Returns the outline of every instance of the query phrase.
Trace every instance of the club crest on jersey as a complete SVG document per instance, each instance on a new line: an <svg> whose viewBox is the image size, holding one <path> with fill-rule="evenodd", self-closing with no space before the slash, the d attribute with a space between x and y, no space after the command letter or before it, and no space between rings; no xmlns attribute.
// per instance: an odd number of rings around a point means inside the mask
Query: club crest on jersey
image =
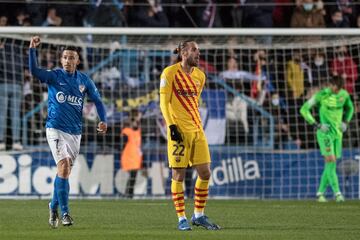
<svg viewBox="0 0 360 240"><path fill-rule="evenodd" d="M341 95L341 97L339 97L339 101L341 104L344 100L344 99Z"/></svg>
<svg viewBox="0 0 360 240"><path fill-rule="evenodd" d="M161 77L160 84L160 88L167 86L166 85L166 79L162 78Z"/></svg>
<svg viewBox="0 0 360 240"><path fill-rule="evenodd" d="M82 94L83 93L85 89L85 85L79 85L79 90Z"/></svg>

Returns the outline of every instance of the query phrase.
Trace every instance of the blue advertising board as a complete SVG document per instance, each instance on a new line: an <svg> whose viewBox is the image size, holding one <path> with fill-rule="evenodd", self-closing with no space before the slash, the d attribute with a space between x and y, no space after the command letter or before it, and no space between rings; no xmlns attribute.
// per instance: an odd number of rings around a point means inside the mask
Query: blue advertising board
<svg viewBox="0 0 360 240"><path fill-rule="evenodd" d="M320 178L324 164L323 159L317 150L281 153L269 152L247 152L235 151L226 147L213 147L211 151L212 161L211 165L212 173L210 184L210 197L220 197L286 199L301 199L314 198ZM13 155L9 154L0 154L0 197L37 196L50 196L56 171L55 164L49 152L33 152ZM72 196L102 196L106 197L120 196L123 192L128 174L120 169L119 154L100 154L88 153L81 154L77 159L71 174L70 183ZM169 195L171 173L167 166L166 154L154 150L154 153L146 154L145 158L147 162L147 178L142 176L137 178L135 193L151 197ZM359 198L359 170L360 150L343 150L343 159L338 162L338 173L341 188L346 197L351 199Z"/></svg>

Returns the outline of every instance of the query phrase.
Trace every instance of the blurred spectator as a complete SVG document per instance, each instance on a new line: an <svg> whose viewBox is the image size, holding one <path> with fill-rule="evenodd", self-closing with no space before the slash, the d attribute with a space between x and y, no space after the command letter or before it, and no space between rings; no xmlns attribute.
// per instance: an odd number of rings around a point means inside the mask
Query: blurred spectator
<svg viewBox="0 0 360 240"><path fill-rule="evenodd" d="M232 22L231 15L224 16L223 14L225 10L231 11L231 7L218 7L217 3L222 1L214 0L200 0L196 1L192 0L163 0L161 1L164 5L168 5L167 7L164 7L169 23L169 27L213 27L228 26L232 26ZM170 4L175 4L175 6L169 6ZM159 4L160 1L156 0ZM181 6L178 5L181 4Z"/></svg>
<svg viewBox="0 0 360 240"><path fill-rule="evenodd" d="M235 0L231 2L235 3L234 4L233 8L231 10L232 26L230 27L240 28L243 26L242 24L244 8L244 4L245 0ZM228 12L222 15L227 15L229 16ZM221 8L223 9L225 8ZM221 10L223 11L225 10Z"/></svg>
<svg viewBox="0 0 360 240"><path fill-rule="evenodd" d="M226 46L227 48L227 55L230 57L236 58L236 54L234 48L238 43L237 44L237 39L236 37L232 37L230 36L227 40Z"/></svg>
<svg viewBox="0 0 360 240"><path fill-rule="evenodd" d="M125 196L128 198L133 198L134 192L134 188L136 180L137 172L143 168L143 156L141 146L142 148L141 139L141 130L140 125L141 113L136 109L134 109L130 112L129 119L124 128L122 129L121 134L123 138L123 149L121 155L121 170L129 172L129 177L126 185Z"/></svg>
<svg viewBox="0 0 360 240"><path fill-rule="evenodd" d="M0 151L6 149L7 135L6 133L7 129L7 122L10 118L11 123L12 141L12 150L22 150L23 148L20 142L20 118L22 94L23 78L23 60L21 56L23 56L22 51L22 45L17 44L12 40L4 39L0 44L0 120ZM8 108L10 115L8 120Z"/></svg>
<svg viewBox="0 0 360 240"><path fill-rule="evenodd" d="M288 27L290 26L291 14L293 10L293 7L289 5L293 3L293 1L291 0L274 0L274 4L275 4L273 12L272 11L273 25L275 27Z"/></svg>
<svg viewBox="0 0 360 240"><path fill-rule="evenodd" d="M352 96L355 92L355 81L356 81L358 77L358 73L357 66L352 57L348 55L348 52L346 47L345 46L341 46L336 49L336 57L332 60L331 65L331 71L334 76L341 76L344 80L345 84L345 88Z"/></svg>
<svg viewBox="0 0 360 240"><path fill-rule="evenodd" d="M232 121L238 121L242 122L243 130L246 134L249 133L249 127L247 109L248 105L246 101L244 100L239 96L235 96L229 100L226 104L226 119Z"/></svg>
<svg viewBox="0 0 360 240"><path fill-rule="evenodd" d="M217 15L217 7L214 0L202 0L198 2L200 2L205 3L203 4L207 3L206 6L202 6L196 7L195 14L195 20L197 27L209 27L207 28L215 27L219 27L220 25L220 19L216 17Z"/></svg>
<svg viewBox="0 0 360 240"><path fill-rule="evenodd" d="M349 28L350 26L350 25L349 21L347 17L343 17L343 14L341 10L337 9L331 14L331 21L327 26L327 27L332 28Z"/></svg>
<svg viewBox="0 0 360 240"><path fill-rule="evenodd" d="M238 67L237 61L234 57L230 57L227 62L227 69L220 73L219 77L223 79L226 83L238 91L239 94L243 94L249 96L250 90L250 85L251 81L259 80L257 76L249 72L239 70ZM238 96L234 96L233 98L229 98L226 104L226 119L233 121L238 121L240 120L243 126L245 134L249 132L249 127L247 113L247 102L242 99L242 98Z"/></svg>
<svg viewBox="0 0 360 240"><path fill-rule="evenodd" d="M29 14L27 14L24 10L20 10L18 11L17 12L16 17L16 21L14 25L17 26L26 26L29 22Z"/></svg>
<svg viewBox="0 0 360 240"><path fill-rule="evenodd" d="M272 16L274 7L273 2L274 4L273 0L247 0L241 2L245 2L245 6L243 11L242 24L243 27L256 28L269 28L273 27L273 23Z"/></svg>
<svg viewBox="0 0 360 240"><path fill-rule="evenodd" d="M316 9L313 0L303 0L301 7L297 7L291 18L291 22L290 26L296 28L318 28L325 27L325 22L322 13Z"/></svg>
<svg viewBox="0 0 360 240"><path fill-rule="evenodd" d="M33 82L30 73L28 69L24 69L24 79L23 94L24 98L23 105L23 115L31 111L41 102L42 98L41 99L42 93L42 84L38 81ZM42 119L41 112L36 112L34 117L28 118L27 125L27 130L28 142L23 144L28 144L33 145L38 144L42 139L42 134L43 132L41 127Z"/></svg>
<svg viewBox="0 0 360 240"><path fill-rule="evenodd" d="M331 13L337 10L340 10L342 13L343 18L347 20L351 26L355 25L356 17L357 16L356 5L350 0L332 0L328 1L329 4L328 8Z"/></svg>
<svg viewBox="0 0 360 240"><path fill-rule="evenodd" d="M23 21L23 25L24 27L28 26L32 26L33 24L32 25L32 20L28 17L29 18L25 18Z"/></svg>
<svg viewBox="0 0 360 240"><path fill-rule="evenodd" d="M159 1L151 0L147 0L142 2L144 5L137 6L133 6L129 8L128 15L129 26L134 27L169 27L169 22L167 16L164 12L162 7ZM139 3L138 1L135 3Z"/></svg>
<svg viewBox="0 0 360 240"><path fill-rule="evenodd" d="M327 12L326 11L324 7L324 2L321 0L315 0L315 2L314 2L316 10L319 12L324 16L325 16Z"/></svg>
<svg viewBox="0 0 360 240"><path fill-rule="evenodd" d="M203 71L210 75L211 74L216 74L217 71L215 66L206 59L200 58L198 67Z"/></svg>
<svg viewBox="0 0 360 240"><path fill-rule="evenodd" d="M86 19L86 15L91 7L91 5L86 6L82 5L72 5L59 4L55 5L51 5L57 9L57 15L59 16L63 16L62 19L61 26L72 26L76 27L87 26L85 25ZM90 14L95 15L95 11Z"/></svg>
<svg viewBox="0 0 360 240"><path fill-rule="evenodd" d="M286 73L286 79L289 91L288 98L298 99L304 92L304 72L302 66L302 59L300 51L296 50L294 50L292 54L292 59L287 62Z"/></svg>
<svg viewBox="0 0 360 240"><path fill-rule="evenodd" d="M221 25L221 21L219 17L217 17L218 11L218 9L215 3L215 0L199 0L197 1L191 0L185 2L189 3L193 3L200 4L197 6L192 6L186 7L186 3L184 6L183 4L185 13L192 23L192 27L205 27L203 28L220 27Z"/></svg>
<svg viewBox="0 0 360 240"><path fill-rule="evenodd" d="M262 105L265 100L265 97L273 92L278 89L278 85L276 81L274 73L275 73L275 68L272 60L268 56L267 52L264 50L258 50L254 55L254 61L256 64L255 69L255 73L258 77L258 79L252 83L251 92L251 97L257 99L258 104Z"/></svg>
<svg viewBox="0 0 360 240"><path fill-rule="evenodd" d="M220 6L216 3L221 3L224 1L218 0L214 0L216 8L216 12L215 21L217 21L219 25L219 26L227 28L230 27L236 27L235 24L235 19L237 19L237 9L240 9L239 4L235 4L238 2L235 0L228 0L225 2L230 4L228 5L222 5ZM216 25L213 27L217 27Z"/></svg>
<svg viewBox="0 0 360 240"><path fill-rule="evenodd" d="M274 135L275 133L275 140L274 138L275 145L275 149L283 149L298 148L297 144L292 142L292 139L290 131L290 127L288 123L288 119L287 118L288 114L283 101L278 93L274 92L271 96L270 101L267 101L264 107L274 118L275 130Z"/></svg>
<svg viewBox="0 0 360 240"><path fill-rule="evenodd" d="M176 4L180 2L177 0L162 0L161 3L164 4L164 10L167 16L170 28L171 27L194 27L194 21L189 12L185 4L181 6L175 5L177 6L173 6L170 4Z"/></svg>
<svg viewBox="0 0 360 240"><path fill-rule="evenodd" d="M41 26L44 21L44 19L46 16L46 14L47 8L45 4L37 3L33 2L35 1L27 0L26 3L26 11L29 15L29 17L28 19L30 23L31 21L31 25L37 26ZM71 5L72 8L75 6Z"/></svg>
<svg viewBox="0 0 360 240"><path fill-rule="evenodd" d="M51 7L47 10L47 15L46 19L42 24L42 26L60 26L62 22L62 18L61 17L57 15L57 10L55 8Z"/></svg>
<svg viewBox="0 0 360 240"><path fill-rule="evenodd" d="M360 28L360 15L358 15L356 21L356 26L354 27L359 28Z"/></svg>
<svg viewBox="0 0 360 240"><path fill-rule="evenodd" d="M305 141L307 138L305 127L305 121L301 117L299 113L299 109L304 102L303 98L305 94L305 76L304 70L307 70L307 75L311 75L310 69L303 61L302 56L300 50L294 50L292 53L292 58L287 63L286 68L286 72L285 77L287 85L286 90L286 103L288 115L287 114L288 119L287 122L290 127L290 132L295 140L295 146L300 147L304 143L308 143ZM312 77L308 77L309 79Z"/></svg>
<svg viewBox="0 0 360 240"><path fill-rule="evenodd" d="M311 64L311 74L312 78L311 85L312 87L317 86L315 87L320 87L326 83L329 77L328 71L329 71L327 63L325 57L324 53L319 50L312 56L310 66Z"/></svg>
<svg viewBox="0 0 360 240"><path fill-rule="evenodd" d="M126 17L124 13L124 5L121 1L115 0L104 0L100 1L98 0L91 8L88 13L88 20L90 25L97 27L124 27L128 26Z"/></svg>
<svg viewBox="0 0 360 240"><path fill-rule="evenodd" d="M7 16L1 15L0 18L0 26L7 26L8 24L8 20Z"/></svg>
<svg viewBox="0 0 360 240"><path fill-rule="evenodd" d="M43 51L41 51L41 65L45 67L47 69L51 69L55 67L56 67L56 60L57 62L56 54L56 50L51 48L47 49L43 49Z"/></svg>

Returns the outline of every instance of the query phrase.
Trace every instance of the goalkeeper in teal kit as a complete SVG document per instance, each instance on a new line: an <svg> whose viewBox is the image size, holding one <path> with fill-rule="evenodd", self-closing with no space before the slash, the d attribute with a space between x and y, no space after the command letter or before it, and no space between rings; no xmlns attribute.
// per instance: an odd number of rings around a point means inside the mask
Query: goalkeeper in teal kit
<svg viewBox="0 0 360 240"><path fill-rule="evenodd" d="M343 202L344 198L340 191L338 179L336 172L336 159L340 158L342 154L342 142L343 132L345 132L353 115L354 109L349 93L343 89L343 79L339 76L335 76L330 81L330 85L314 94L301 108L300 112L307 122L313 125L316 129L317 140L320 148L321 154L325 159L325 167L322 174L319 189L318 187L317 197L319 202L325 202L327 201L324 194L328 185L331 186L337 202ZM319 112L320 122L317 122L311 113L311 107L318 106Z"/></svg>

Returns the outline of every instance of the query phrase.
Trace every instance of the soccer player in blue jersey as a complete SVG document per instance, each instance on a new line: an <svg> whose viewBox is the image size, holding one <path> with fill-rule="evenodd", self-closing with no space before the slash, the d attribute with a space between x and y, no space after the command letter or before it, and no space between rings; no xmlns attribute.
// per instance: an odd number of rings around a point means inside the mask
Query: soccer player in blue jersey
<svg viewBox="0 0 360 240"><path fill-rule="evenodd" d="M73 164L79 153L82 125L82 112L85 94L87 94L91 99L95 103L100 120L97 131L102 134L106 134L107 129L105 109L98 91L92 80L86 75L75 69L80 62L79 58L79 54L76 47L69 46L64 48L61 54L61 62L62 68L51 70L42 69L37 66L36 53L36 48L40 43L40 39L37 35L31 38L29 50L29 66L31 73L43 83L48 84L48 115L46 125L46 132L48 143L57 166L57 174L54 183L54 188L52 200L49 204L49 213L50 211L49 223L51 227L56 228L59 222L58 207L61 209L61 221L64 226L69 226L73 224L73 220L69 214L68 200L69 196L69 182L68 180Z"/></svg>

